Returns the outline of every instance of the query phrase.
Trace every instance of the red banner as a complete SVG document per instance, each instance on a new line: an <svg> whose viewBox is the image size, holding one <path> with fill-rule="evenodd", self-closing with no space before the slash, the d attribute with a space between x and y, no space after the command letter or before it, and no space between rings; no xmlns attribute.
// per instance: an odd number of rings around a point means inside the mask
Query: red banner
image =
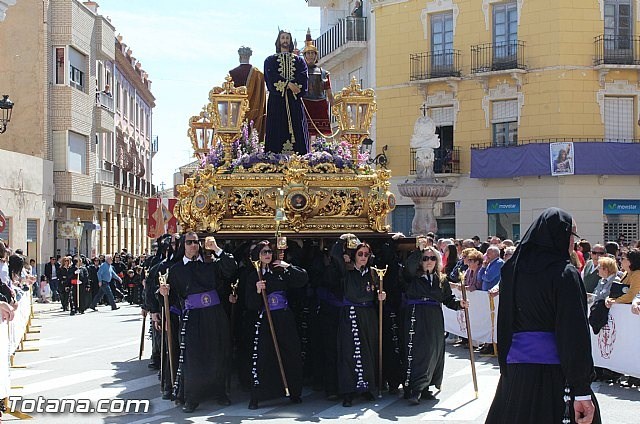
<svg viewBox="0 0 640 424"><path fill-rule="evenodd" d="M148 198L148 220L147 227L148 231L147 235L151 238L156 238L166 233L172 234L177 232L177 220L173 213L173 209L178 200L174 198L165 199L157 198Z"/></svg>

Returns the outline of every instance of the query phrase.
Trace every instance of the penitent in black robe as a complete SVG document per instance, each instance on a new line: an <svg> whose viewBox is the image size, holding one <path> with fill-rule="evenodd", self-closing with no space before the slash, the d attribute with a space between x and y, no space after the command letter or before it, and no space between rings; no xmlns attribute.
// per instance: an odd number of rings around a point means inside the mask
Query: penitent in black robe
<svg viewBox="0 0 640 424"><path fill-rule="evenodd" d="M377 293L372 274L368 267L361 271L351 267L347 268L341 256L335 253L340 249L334 249L332 256L332 280L342 285L342 290L346 304L340 308L338 320L337 351L338 386L339 394L346 395L357 393L373 392L376 382L378 355L378 318L374 301ZM355 306L350 304L359 304L363 306Z"/></svg>
<svg viewBox="0 0 640 424"><path fill-rule="evenodd" d="M572 399L576 396L591 396L596 406L596 412L593 423L601 423L599 412L590 385L593 368L589 330L586 309L586 295L578 271L569 262L568 250L572 218L566 211L550 207L531 225L511 260L501 270L500 298L498 320L498 346L501 377L486 422L490 424L509 423L535 424L544 423L562 423L566 412L571 423L574 423ZM513 335L520 332L541 332L554 333L560 364L524 363L508 363L507 358L511 348ZM570 402L565 404L565 386L569 391Z"/></svg>
<svg viewBox="0 0 640 424"><path fill-rule="evenodd" d="M180 336L181 346L180 357L174 390L174 397L192 403L198 403L209 398L218 398L225 395L225 382L230 369L230 359L231 349L228 317L222 304L198 309L185 310L183 314ZM228 294L229 282L237 270L237 265L232 255L222 251L220 257L211 262L192 261L185 264L181 259L170 268L168 281L172 290L176 290L181 300L184 309L184 301L188 295L206 292L215 289L221 299Z"/></svg>
<svg viewBox="0 0 640 424"><path fill-rule="evenodd" d="M455 299L450 286L445 276L438 273L424 275L417 271L422 257L422 252L418 250L410 255L406 263L403 290L407 300L428 300L428 304L407 304L404 308L404 336L403 340L404 350L404 362L406 369L405 390L409 390L414 394L419 394L433 385L440 389L443 379L445 353L444 332L444 320L441 304L453 310L460 310L460 302Z"/></svg>
<svg viewBox="0 0 640 424"><path fill-rule="evenodd" d="M267 316L264 310L262 296L256 292L257 272L245 274L245 283L247 308L254 311L256 318L254 326L252 365L252 377L251 400L260 401L284 396L285 393ZM303 382L303 366L300 343L293 311L288 307L283 309L271 310L271 315L291 398L301 397ZM286 292L287 289L305 287L308 281L308 277L305 269L291 265L285 269L280 268L264 273L263 278L266 282L266 289L267 295L275 292Z"/></svg>

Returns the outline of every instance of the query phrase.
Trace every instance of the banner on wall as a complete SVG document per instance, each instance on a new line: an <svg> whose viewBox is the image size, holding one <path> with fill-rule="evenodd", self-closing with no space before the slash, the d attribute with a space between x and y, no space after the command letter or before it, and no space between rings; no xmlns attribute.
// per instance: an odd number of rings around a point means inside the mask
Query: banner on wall
<svg viewBox="0 0 640 424"><path fill-rule="evenodd" d="M178 200L174 198L148 198L148 210L147 233L148 237L152 238L156 238L166 233L172 234L178 232L177 223L177 219L173 214L173 210Z"/></svg>
<svg viewBox="0 0 640 424"><path fill-rule="evenodd" d="M573 175L575 170L574 161L574 157L573 142L556 142L556 143L549 143L550 155L551 175L555 176L564 175Z"/></svg>

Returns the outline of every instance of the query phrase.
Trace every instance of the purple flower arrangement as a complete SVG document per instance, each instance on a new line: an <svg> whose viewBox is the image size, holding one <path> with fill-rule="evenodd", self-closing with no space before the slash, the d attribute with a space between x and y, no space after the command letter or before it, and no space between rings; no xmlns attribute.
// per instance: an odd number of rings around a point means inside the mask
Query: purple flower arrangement
<svg viewBox="0 0 640 424"><path fill-rule="evenodd" d="M258 133L251 123L243 125L241 138L232 144L232 151L233 157L230 168L230 172L241 167L247 169L258 163L279 164L285 163L290 157L285 154L278 154L271 152L265 152L264 142L259 141ZM326 163L332 163L339 169L354 169L365 166L369 157L368 153L359 153L355 164L352 157L349 143L343 140L331 141L318 137L311 147L313 151L302 156L303 160L307 161L310 166ZM211 165L216 169L224 164L224 151L222 142L217 142L202 160L202 166Z"/></svg>

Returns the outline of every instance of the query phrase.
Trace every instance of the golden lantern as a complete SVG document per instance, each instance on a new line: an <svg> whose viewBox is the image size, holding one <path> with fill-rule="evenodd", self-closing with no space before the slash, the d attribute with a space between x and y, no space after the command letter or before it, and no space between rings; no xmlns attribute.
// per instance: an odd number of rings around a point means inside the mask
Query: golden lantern
<svg viewBox="0 0 640 424"><path fill-rule="evenodd" d="M368 89L362 90L355 77L352 77L350 85L344 88L340 92L335 95L332 110L333 114L337 117L342 136L351 146L352 161L357 162L357 157L360 145L363 139L369 135L369 130L373 116L377 110L377 106L374 97L374 89Z"/></svg>
<svg viewBox="0 0 640 424"><path fill-rule="evenodd" d="M214 126L210 119L210 116L205 105L199 115L193 116L189 120L189 126L188 135L191 141L194 151L194 155L199 157L208 154L214 142Z"/></svg>
<svg viewBox="0 0 640 424"><path fill-rule="evenodd" d="M215 129L214 136L220 139L224 146L224 166L228 167L231 161L232 155L231 147L233 142L237 140L241 135L244 118L246 113L249 109L249 102L246 87L242 86L236 88L230 75L227 75L224 82L221 87L214 87L209 94L209 103L207 106L207 111Z"/></svg>

